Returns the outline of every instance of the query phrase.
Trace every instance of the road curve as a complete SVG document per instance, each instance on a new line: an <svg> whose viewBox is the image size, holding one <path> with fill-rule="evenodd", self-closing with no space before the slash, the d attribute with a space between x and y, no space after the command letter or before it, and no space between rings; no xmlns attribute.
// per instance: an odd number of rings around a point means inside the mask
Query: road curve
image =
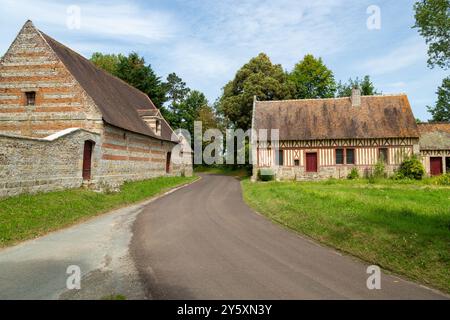
<svg viewBox="0 0 450 320"><path fill-rule="evenodd" d="M334 250L326 248L270 222L265 218L253 212L243 201L239 181L230 177L205 175L200 181L149 204L138 217L133 227L131 253L143 281L147 296L157 299L443 299L449 298L440 293L393 276L382 274L381 290L368 290L366 284L368 276L366 264L347 256L343 256Z"/></svg>

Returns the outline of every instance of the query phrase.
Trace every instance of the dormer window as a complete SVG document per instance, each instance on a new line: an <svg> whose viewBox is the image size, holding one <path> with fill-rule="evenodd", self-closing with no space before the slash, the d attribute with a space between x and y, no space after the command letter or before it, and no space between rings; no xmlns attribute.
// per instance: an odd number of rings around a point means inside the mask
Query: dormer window
<svg viewBox="0 0 450 320"><path fill-rule="evenodd" d="M36 102L36 92L32 91L31 92L27 92L25 93L26 97L26 105L29 106L35 106Z"/></svg>

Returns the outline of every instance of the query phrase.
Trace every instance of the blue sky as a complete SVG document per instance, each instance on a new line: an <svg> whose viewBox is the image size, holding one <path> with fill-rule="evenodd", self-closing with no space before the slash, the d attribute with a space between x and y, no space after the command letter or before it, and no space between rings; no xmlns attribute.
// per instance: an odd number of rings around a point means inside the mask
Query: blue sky
<svg viewBox="0 0 450 320"><path fill-rule="evenodd" d="M377 87L385 93L407 93L416 116L424 120L430 117L426 110L426 105L434 104L436 97L435 92L448 72L437 68L433 70L427 68L427 48L424 41L412 27L414 23L413 8L414 0L350 0L229 0L213 0L97 1L0 0L2 15L0 22L0 56L5 52L25 21L31 18L38 28L87 57L96 51L107 53L126 53L135 51L144 56L158 74L164 77L171 72L176 72L186 81L189 87L203 91L212 102L220 95L222 87L233 77L237 69L260 52L268 53L274 63L281 63L286 70L290 70L307 52L322 57L329 68L333 70L337 80L346 80L350 77L370 75ZM367 7L377 5L381 11L381 28L377 30L368 30L366 22L369 17ZM80 28L68 28L68 7L76 4L81 10Z"/></svg>

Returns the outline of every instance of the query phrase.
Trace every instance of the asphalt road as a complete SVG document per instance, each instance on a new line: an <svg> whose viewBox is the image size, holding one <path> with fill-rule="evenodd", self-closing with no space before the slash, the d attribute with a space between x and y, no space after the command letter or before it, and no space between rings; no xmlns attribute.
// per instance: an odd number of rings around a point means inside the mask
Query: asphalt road
<svg viewBox="0 0 450 320"><path fill-rule="evenodd" d="M47 235L34 240L24 242L16 246L0 250L0 300L55 300L59 299L76 300L84 300L88 299L97 300L112 294L119 294L124 295L129 299L148 299L142 287L139 275L129 254L129 246L132 234L131 229L137 215L144 208L147 203L143 203L108 213L71 227ZM69 266L78 266L82 275L81 290L68 290L66 282L69 276L67 270Z"/></svg>
<svg viewBox="0 0 450 320"><path fill-rule="evenodd" d="M342 255L334 250L319 245L271 222L249 209L243 201L239 182L233 178L220 176L204 176L202 180L147 205L134 222L130 252L142 279L146 295L154 299L439 299L447 297L435 291L384 273L381 279L381 290L367 290L367 265L356 259Z"/></svg>

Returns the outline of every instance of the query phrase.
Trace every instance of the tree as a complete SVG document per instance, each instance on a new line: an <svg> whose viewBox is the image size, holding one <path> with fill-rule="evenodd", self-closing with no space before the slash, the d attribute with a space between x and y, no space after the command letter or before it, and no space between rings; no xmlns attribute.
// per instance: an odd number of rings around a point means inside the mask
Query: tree
<svg viewBox="0 0 450 320"><path fill-rule="evenodd" d="M206 104L203 104L198 110L196 120L202 122L202 126L203 134L206 130L210 129L214 129L218 128L218 121L213 109L213 108Z"/></svg>
<svg viewBox="0 0 450 320"><path fill-rule="evenodd" d="M155 105L159 108L163 105L166 100L166 92L165 87L161 81L160 77L158 77L151 67L151 65L146 65L144 57L140 57L137 53L132 53L127 57L123 56L119 56L119 62L117 66L117 70L116 75L129 84L147 94L152 100Z"/></svg>
<svg viewBox="0 0 450 320"><path fill-rule="evenodd" d="M119 57L123 57L122 55L108 54L103 54L98 52L94 52L90 60L98 67L108 72L113 75L117 75L117 66L119 62Z"/></svg>
<svg viewBox="0 0 450 320"><path fill-rule="evenodd" d="M194 91L190 91L186 98L182 102L178 104L178 109L174 110L178 124L178 128L182 128L188 130L192 135L194 132L194 122L199 116L199 112L202 111L204 112L205 108L213 110L208 106L208 101L203 93L196 90L192 90Z"/></svg>
<svg viewBox="0 0 450 320"><path fill-rule="evenodd" d="M182 109L186 107L182 105L186 99L190 91L185 82L179 77L174 73L172 73L167 76L166 82L164 84L168 104L162 108L162 112L163 116L167 119L171 126L175 128L183 128L188 129L183 126L184 119L182 118L186 116L186 114Z"/></svg>
<svg viewBox="0 0 450 320"><path fill-rule="evenodd" d="M196 121L200 121L202 124L202 138L203 136L207 130L212 129L216 129L219 127L218 120L214 111L214 109L210 106L206 104L204 104L197 110L197 114ZM202 141L202 152L213 142L206 142ZM216 154L214 151L213 155L215 156Z"/></svg>
<svg viewBox="0 0 450 320"><path fill-rule="evenodd" d="M350 78L346 84L340 81L337 85L336 96L339 97L350 97L352 94L352 89L357 88L361 89L361 94L367 96L376 95L380 94L376 89L370 78L367 74L361 81L358 77L354 80Z"/></svg>
<svg viewBox="0 0 450 320"><path fill-rule="evenodd" d="M450 121L450 77L446 77L443 81L442 85L438 89L437 93L438 99L434 107L427 106L428 110L432 115L433 121Z"/></svg>
<svg viewBox="0 0 450 320"><path fill-rule="evenodd" d="M450 68L450 0L422 0L415 3L414 7L415 13L415 18L416 22L414 26L425 39L429 47L428 53L429 57L428 64L432 68L436 65L445 69Z"/></svg>
<svg viewBox="0 0 450 320"><path fill-rule="evenodd" d="M222 113L227 122L233 127L248 130L251 126L253 103L254 96L257 96L259 100L279 100L289 98L290 94L289 84L287 80L287 75L279 64L272 64L269 57L264 53L260 53L257 57L253 58L239 70L237 72L233 80L227 83L223 89L223 93L220 99L218 108L220 113Z"/></svg>
<svg viewBox="0 0 450 320"><path fill-rule="evenodd" d="M289 79L293 86L294 92L292 97L298 99L333 98L336 90L336 86L334 78L333 72L326 67L321 58L317 59L312 55L308 54L298 63L290 74Z"/></svg>
<svg viewBox="0 0 450 320"><path fill-rule="evenodd" d="M94 53L90 60L97 66L103 69L113 75L119 78L148 95L157 108L161 108L166 100L166 88L159 77L154 72L150 65L145 65L145 59L136 53L132 53L127 56L121 55Z"/></svg>
<svg viewBox="0 0 450 320"><path fill-rule="evenodd" d="M171 105L173 105L181 103L186 97L190 90L186 85L186 83L179 77L174 73L172 73L167 76L167 81L165 84L167 91L168 100Z"/></svg>

